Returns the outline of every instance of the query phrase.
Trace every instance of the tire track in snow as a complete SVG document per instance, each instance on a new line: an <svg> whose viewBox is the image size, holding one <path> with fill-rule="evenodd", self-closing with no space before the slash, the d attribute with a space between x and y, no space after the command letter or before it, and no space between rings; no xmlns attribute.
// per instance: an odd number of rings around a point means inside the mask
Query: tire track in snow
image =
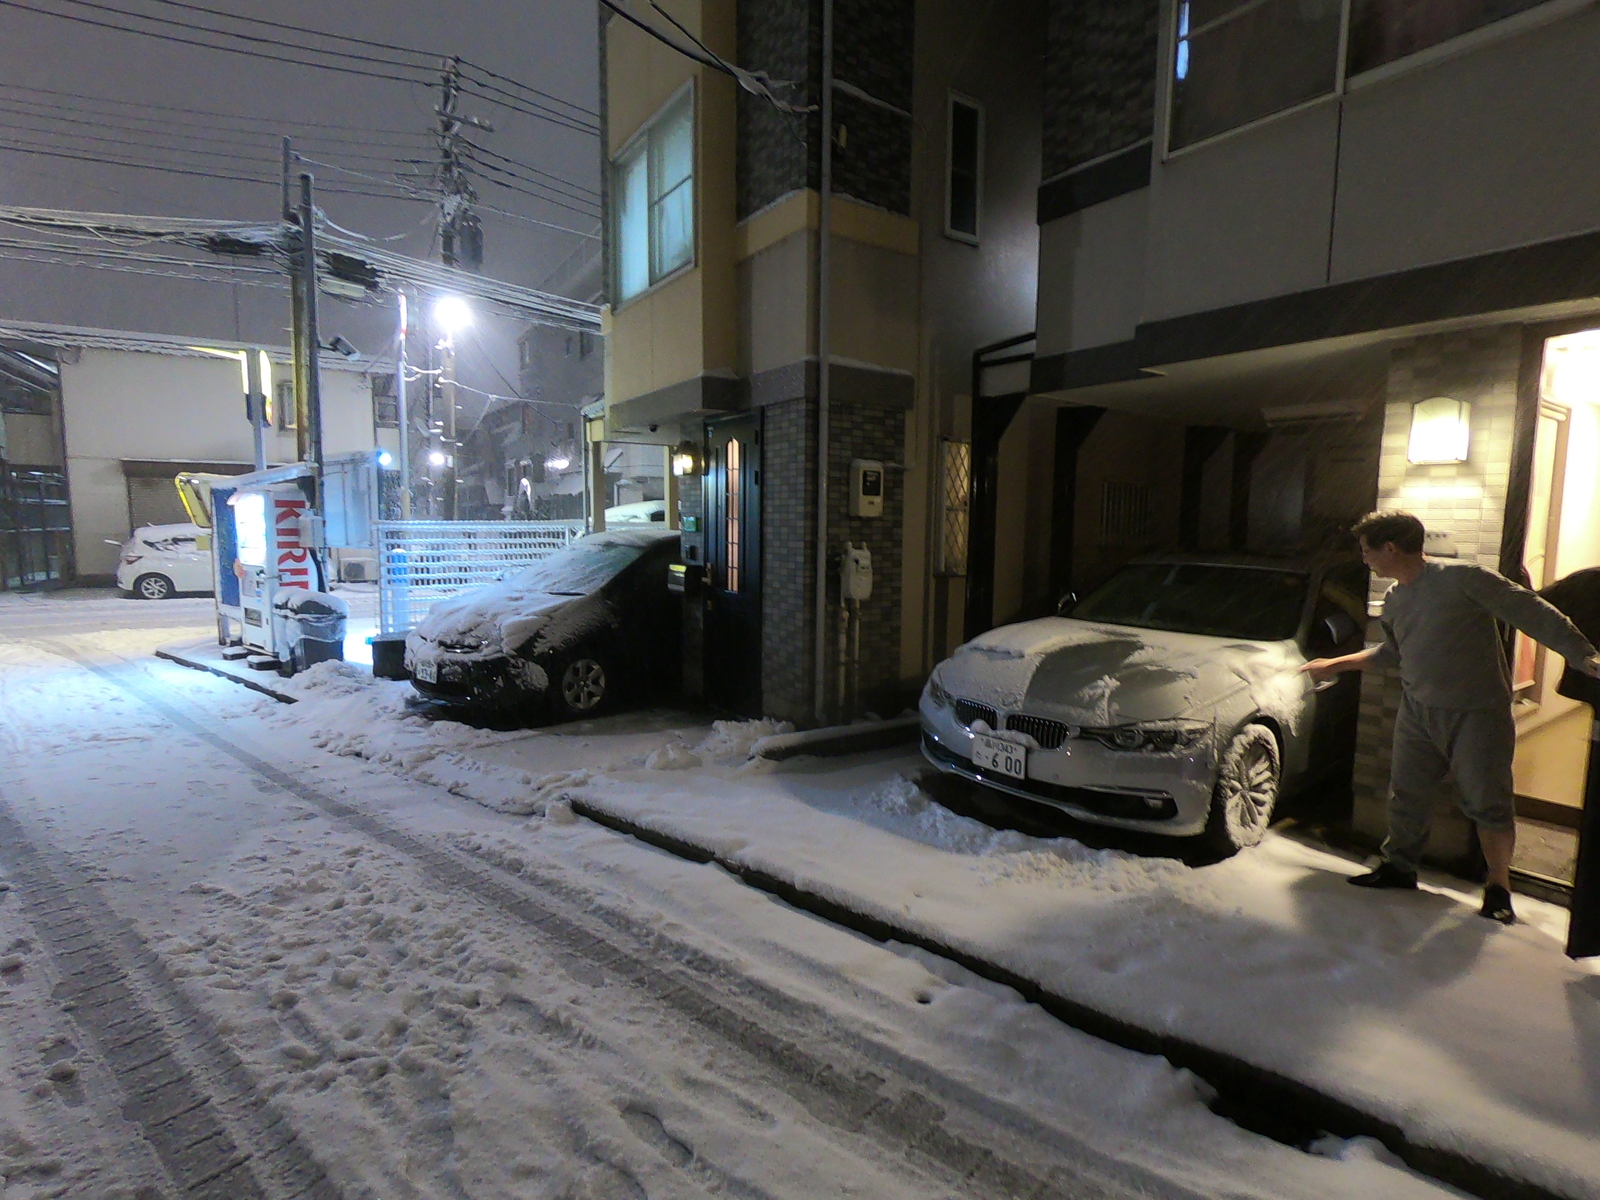
<svg viewBox="0 0 1600 1200"><path fill-rule="evenodd" d="M496 909L539 934L549 950L585 983L597 973L647 996L777 1075L786 1091L817 1121L853 1139L862 1137L894 1161L942 1176L962 1191L987 1196L1074 1200L1196 1196L1192 1188L1121 1163L1076 1139L839 1023L834 1015L749 977L697 948L674 942L656 930L633 927L620 913L596 914L591 898L551 872L524 872L523 879L412 834L365 810L323 793L235 742L202 716L156 694L131 670L118 670L87 661L68 647L50 643L47 648L129 693L170 722L346 827L409 859L435 882ZM642 1139L653 1142L649 1113L630 1122ZM738 1180L725 1176L716 1181L729 1191Z"/></svg>
<svg viewBox="0 0 1600 1200"><path fill-rule="evenodd" d="M199 1010L189 1003L165 972L157 956L114 913L91 881L65 858L35 839L0 797L0 861L56 965L59 980L52 996L91 1042L124 1097L123 1114L138 1126L180 1194L199 1200L340 1200L340 1194L306 1152L278 1108L260 1097L247 1071ZM190 1068L187 1059L202 1065L201 1073ZM160 1005L146 999L154 992Z"/></svg>

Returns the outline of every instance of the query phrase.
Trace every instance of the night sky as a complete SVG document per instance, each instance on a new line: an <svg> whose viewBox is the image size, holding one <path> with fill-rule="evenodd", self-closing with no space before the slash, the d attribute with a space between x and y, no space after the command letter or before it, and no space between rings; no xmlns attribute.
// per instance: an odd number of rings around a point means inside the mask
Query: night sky
<svg viewBox="0 0 1600 1200"><path fill-rule="evenodd" d="M393 193L369 178L409 170L402 159L434 160L435 88L278 63L94 27L8 6L0 8L0 203L101 211L273 220L279 207L279 136L293 136L302 152L331 166L308 167L330 191L319 199L330 220L410 254L437 259L434 209L424 201L333 193L332 188ZM445 5L375 0L196 0L220 11L459 56L589 110L598 109L594 0L546 0ZM460 111L488 119L496 131L474 135L519 191L477 179L482 203L534 221L485 213L485 273L527 286L541 286L584 239L533 221L590 233L598 230L597 202L582 195L598 188L597 140L591 136L478 98L466 98ZM288 292L260 287L162 279L99 269L20 262L0 257L0 316L13 319L287 344ZM341 334L367 352L385 353L393 311L326 301L321 319L324 337ZM12 151L20 143L75 155L128 158L262 181L236 182ZM480 324L478 350L515 383L514 322L491 319ZM110 7L178 21L242 27L159 0L104 0ZM65 0L19 0L25 5L118 24L136 24L123 16ZM504 392L487 362L469 363L465 349L462 374ZM178 38L198 35L170 25L161 31ZM345 60L349 65L391 74L393 69ZM382 50L345 47L377 57L397 57ZM561 193L559 202L523 193ZM262 119L231 121L202 113Z"/></svg>

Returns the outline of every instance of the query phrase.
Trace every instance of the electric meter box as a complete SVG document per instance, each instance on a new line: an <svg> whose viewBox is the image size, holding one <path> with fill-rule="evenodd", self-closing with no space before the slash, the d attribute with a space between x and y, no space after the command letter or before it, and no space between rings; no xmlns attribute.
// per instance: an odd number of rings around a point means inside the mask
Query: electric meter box
<svg viewBox="0 0 1600 1200"><path fill-rule="evenodd" d="M873 569L870 549L864 544L859 547L847 542L840 563L841 598L845 600L864 601L870 600L873 582Z"/></svg>
<svg viewBox="0 0 1600 1200"><path fill-rule="evenodd" d="M885 483L885 468L881 461L856 459L851 462L850 477L849 516L878 518L883 515Z"/></svg>

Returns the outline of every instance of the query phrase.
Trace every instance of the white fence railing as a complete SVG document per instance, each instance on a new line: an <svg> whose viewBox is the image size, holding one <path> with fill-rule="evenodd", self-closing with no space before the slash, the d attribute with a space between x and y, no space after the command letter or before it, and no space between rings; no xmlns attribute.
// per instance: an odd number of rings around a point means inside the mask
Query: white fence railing
<svg viewBox="0 0 1600 1200"><path fill-rule="evenodd" d="M435 601L498 579L556 552L585 531L582 521L505 522L406 521L377 523L379 624L382 635L406 633L418 623Z"/></svg>

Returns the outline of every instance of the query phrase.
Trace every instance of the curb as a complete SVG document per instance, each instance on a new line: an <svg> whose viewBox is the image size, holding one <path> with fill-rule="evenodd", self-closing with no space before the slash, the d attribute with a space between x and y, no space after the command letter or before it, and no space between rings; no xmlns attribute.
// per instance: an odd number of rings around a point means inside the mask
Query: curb
<svg viewBox="0 0 1600 1200"><path fill-rule="evenodd" d="M932 937L855 910L754 867L731 860L686 839L649 828L578 797L564 796L575 813L600 825L697 864L716 864L748 885L800 909L882 943L899 942L936 954L991 982L1010 988L1066 1025L1095 1038L1137 1053L1163 1057L1175 1067L1188 1070L1215 1090L1211 1110L1250 1131L1301 1149L1325 1133L1344 1138L1373 1137L1417 1172L1486 1200L1571 1200L1575 1198L1505 1174L1456 1151L1415 1143L1394 1123L1301 1082L1220 1051L1136 1025L1056 993L1013 970Z"/></svg>
<svg viewBox="0 0 1600 1200"><path fill-rule="evenodd" d="M255 681L241 677L212 665L185 658L174 652L163 649L157 649L154 656L187 668L209 673L260 693L284 704L296 704L297 698L275 690Z"/></svg>
<svg viewBox="0 0 1600 1200"><path fill-rule="evenodd" d="M776 734L759 739L752 745L751 756L778 761L801 756L839 756L886 748L916 741L920 728L920 716L913 715L884 721L865 722L853 725L827 727L785 734Z"/></svg>

